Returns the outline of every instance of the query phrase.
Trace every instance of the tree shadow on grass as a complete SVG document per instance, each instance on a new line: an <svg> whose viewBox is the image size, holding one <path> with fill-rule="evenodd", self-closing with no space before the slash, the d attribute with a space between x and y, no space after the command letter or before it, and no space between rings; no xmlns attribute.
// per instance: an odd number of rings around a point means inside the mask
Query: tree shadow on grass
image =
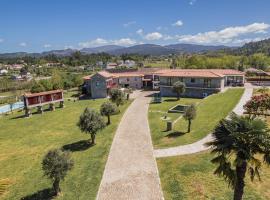
<svg viewBox="0 0 270 200"><path fill-rule="evenodd" d="M81 140L79 141L78 141L74 143L68 144L63 146L62 149L65 151L69 151L73 152L78 151L84 151L95 145L96 144L92 144L89 140Z"/></svg>
<svg viewBox="0 0 270 200"><path fill-rule="evenodd" d="M56 195L53 189L51 188L47 188L42 190L41 190L33 194L26 196L20 199L23 200L52 200Z"/></svg>
<svg viewBox="0 0 270 200"><path fill-rule="evenodd" d="M170 99L172 98L168 99L166 99L163 101L170 102L175 102L179 100L175 98Z"/></svg>
<svg viewBox="0 0 270 200"><path fill-rule="evenodd" d="M172 132L166 135L166 137L170 138L174 138L182 136L186 134L186 132L183 132L176 131Z"/></svg>

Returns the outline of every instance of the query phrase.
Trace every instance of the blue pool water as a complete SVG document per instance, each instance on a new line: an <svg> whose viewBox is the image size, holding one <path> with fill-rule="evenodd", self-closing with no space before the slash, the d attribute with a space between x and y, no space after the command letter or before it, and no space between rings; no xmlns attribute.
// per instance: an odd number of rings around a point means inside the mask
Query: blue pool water
<svg viewBox="0 0 270 200"><path fill-rule="evenodd" d="M0 114L3 114L11 111L10 106L11 105L3 105L5 106L0 106ZM18 102L17 102L13 104L12 108L13 110L23 108L24 106L24 102L20 102L22 101Z"/></svg>

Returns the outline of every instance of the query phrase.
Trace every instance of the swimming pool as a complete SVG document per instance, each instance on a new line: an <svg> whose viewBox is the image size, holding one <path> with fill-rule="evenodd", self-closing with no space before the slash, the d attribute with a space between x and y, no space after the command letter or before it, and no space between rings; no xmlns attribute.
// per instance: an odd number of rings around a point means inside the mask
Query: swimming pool
<svg viewBox="0 0 270 200"><path fill-rule="evenodd" d="M11 105L3 105L5 106L1 106L0 109L0 114L3 114L11 111L10 106ZM17 102L13 104L12 108L13 110L23 108L24 106L24 102L20 102L22 101L18 102Z"/></svg>

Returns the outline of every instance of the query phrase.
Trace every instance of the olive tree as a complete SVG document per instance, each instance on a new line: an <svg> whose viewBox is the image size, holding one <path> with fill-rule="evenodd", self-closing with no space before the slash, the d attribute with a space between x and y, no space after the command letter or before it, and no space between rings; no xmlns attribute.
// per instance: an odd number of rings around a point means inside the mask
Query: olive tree
<svg viewBox="0 0 270 200"><path fill-rule="evenodd" d="M185 91L185 87L186 89L185 83L181 82L182 81L178 81L174 83L172 89L175 94L176 92L177 98L178 101L180 99L180 95L184 93Z"/></svg>
<svg viewBox="0 0 270 200"><path fill-rule="evenodd" d="M188 121L188 130L187 132L189 133L191 129L191 125L192 119L193 121L196 117L196 108L194 104L193 104L189 106L188 106L183 115L183 118Z"/></svg>
<svg viewBox="0 0 270 200"><path fill-rule="evenodd" d="M110 100L117 105L118 108L120 104L121 105L124 103L125 99L125 97L124 92L119 89L112 89L110 92Z"/></svg>
<svg viewBox="0 0 270 200"><path fill-rule="evenodd" d="M101 105L100 110L101 115L103 116L107 116L107 125L109 125L111 123L110 116L116 113L117 111L117 109L115 105L108 101L106 102L105 102Z"/></svg>
<svg viewBox="0 0 270 200"><path fill-rule="evenodd" d="M57 195L61 192L60 185L60 181L64 179L67 174L67 172L73 168L74 164L73 160L72 160L69 152L64 152L58 149L54 149L56 150L51 150L47 153L43 159L42 164L42 168L44 172L44 175L51 179L53 182L53 189L56 195Z"/></svg>
<svg viewBox="0 0 270 200"><path fill-rule="evenodd" d="M98 131L102 130L105 126L105 123L102 116L97 112L96 111L89 108L86 108L79 118L79 122L77 124L81 131L87 134L90 134L91 136L91 143L94 144L95 144L95 137Z"/></svg>

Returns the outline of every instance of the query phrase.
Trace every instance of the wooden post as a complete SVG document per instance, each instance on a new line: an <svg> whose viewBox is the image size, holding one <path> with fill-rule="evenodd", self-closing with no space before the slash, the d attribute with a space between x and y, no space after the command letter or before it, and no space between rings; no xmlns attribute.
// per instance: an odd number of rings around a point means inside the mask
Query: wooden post
<svg viewBox="0 0 270 200"><path fill-rule="evenodd" d="M32 115L32 114L30 109L26 107L25 110L25 116L27 117L31 117Z"/></svg>
<svg viewBox="0 0 270 200"><path fill-rule="evenodd" d="M38 106L37 108L38 110L36 111L40 114L43 114L43 110L42 106Z"/></svg>
<svg viewBox="0 0 270 200"><path fill-rule="evenodd" d="M51 103L49 106L50 111L55 111L55 107L54 103Z"/></svg>
<svg viewBox="0 0 270 200"><path fill-rule="evenodd" d="M60 101L60 108L64 108L64 101Z"/></svg>

